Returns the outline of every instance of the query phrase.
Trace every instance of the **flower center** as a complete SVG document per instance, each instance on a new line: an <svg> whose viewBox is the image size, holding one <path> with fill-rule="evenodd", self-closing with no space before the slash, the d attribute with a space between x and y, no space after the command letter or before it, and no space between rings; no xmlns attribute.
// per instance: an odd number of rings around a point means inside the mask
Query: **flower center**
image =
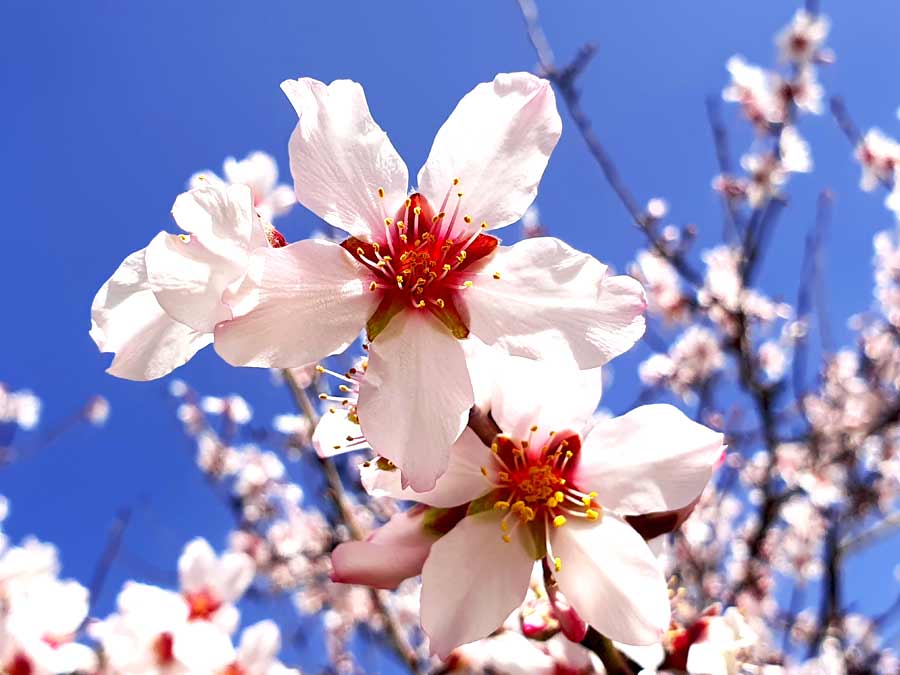
<svg viewBox="0 0 900 675"><path fill-rule="evenodd" d="M492 445L495 467L493 509L507 512L501 521L502 539L509 544L511 540L511 532L522 523L531 528L533 537L558 572L561 568L562 560L552 555L549 538L550 525L557 528L566 524L568 518L573 517L596 521L602 517L602 507L596 502L597 492L584 492L574 481L574 469L577 465L581 444L580 436L572 431L550 432L541 446L533 446L532 440L539 427L532 425L528 439L517 440L505 435L498 435ZM482 466L482 473L491 480L492 472Z"/></svg>
<svg viewBox="0 0 900 675"><path fill-rule="evenodd" d="M383 231L370 242L351 237L341 243L343 247L370 269L373 278L369 286L370 291L380 294L381 302L367 324L368 338L373 340L398 312L405 309L427 309L443 322L455 337L462 339L468 336L468 317L457 297L460 292L471 286L480 274L472 265L492 254L499 242L496 238L482 233L488 223L474 226L471 216L460 214L463 192L456 192L456 204L448 217L447 206L458 186L456 179L447 194L439 212L435 214L425 197L418 193L410 195L391 219L381 204L384 216ZM384 190L379 188L379 196L384 199Z"/></svg>
<svg viewBox="0 0 900 675"><path fill-rule="evenodd" d="M185 599L190 607L189 620L203 620L208 619L221 607L221 603L208 589L203 589L198 591L185 594Z"/></svg>
<svg viewBox="0 0 900 675"><path fill-rule="evenodd" d="M168 632L162 632L154 641L151 648L157 665L162 666L172 665L175 661L173 649L174 639L172 634Z"/></svg>

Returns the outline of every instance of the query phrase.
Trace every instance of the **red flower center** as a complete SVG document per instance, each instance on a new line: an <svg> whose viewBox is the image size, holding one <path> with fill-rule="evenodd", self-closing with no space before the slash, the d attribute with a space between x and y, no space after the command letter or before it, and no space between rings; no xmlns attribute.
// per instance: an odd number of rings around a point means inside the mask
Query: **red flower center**
<svg viewBox="0 0 900 675"><path fill-rule="evenodd" d="M3 668L3 672L9 675L30 675L34 670L28 658L23 653L17 653Z"/></svg>
<svg viewBox="0 0 900 675"><path fill-rule="evenodd" d="M162 666L171 665L175 660L173 650L173 637L171 633L165 632L159 635L153 642L152 649L157 665Z"/></svg>
<svg viewBox="0 0 900 675"><path fill-rule="evenodd" d="M497 436L492 446L496 468L495 490L491 494L494 509L507 512L501 521L502 537L508 544L511 540L511 531L522 523L530 528L535 543L545 548L547 556L557 570L561 569L562 560L552 555L549 539L549 526L562 527L571 516L597 522L602 515L602 508L596 500L597 492L585 492L573 481L581 445L580 436L573 431L551 432L541 446L532 445L533 434L539 430L533 425L528 439L516 440L504 435ZM492 473L482 466L482 473L489 477Z"/></svg>
<svg viewBox="0 0 900 675"><path fill-rule="evenodd" d="M186 593L185 598L190 608L189 620L203 620L208 619L220 608L222 603L207 589L203 589L195 592Z"/></svg>
<svg viewBox="0 0 900 675"><path fill-rule="evenodd" d="M414 194L407 198L394 217L385 217L383 231L370 242L351 237L342 243L343 247L369 268L373 276L369 290L380 294L381 301L367 324L368 338L373 340L397 313L405 309L428 310L443 322L455 337L462 339L468 336L468 318L463 304L458 301L459 293L471 286L480 269L473 264L491 255L499 243L496 238L482 233L487 224L472 228L472 218L459 214L462 193L458 193L456 208L450 216L444 211L448 198L437 215L422 194Z"/></svg>

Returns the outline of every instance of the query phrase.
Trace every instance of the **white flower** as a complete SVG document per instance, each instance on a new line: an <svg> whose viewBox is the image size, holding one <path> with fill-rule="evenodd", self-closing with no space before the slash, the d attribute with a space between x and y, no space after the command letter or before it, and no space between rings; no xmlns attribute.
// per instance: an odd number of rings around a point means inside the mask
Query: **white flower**
<svg viewBox="0 0 900 675"><path fill-rule="evenodd" d="M250 251L269 246L268 230L253 209L250 189L242 185L222 189L210 185L179 195L171 211L177 223L187 234L176 235L161 231L147 247L129 255L95 296L92 306L92 326L90 334L101 351L116 353L108 373L128 379L145 380L158 378L187 362L197 351L212 342L214 325L231 318L231 311L221 300L225 289L241 280L246 272Z"/></svg>
<svg viewBox="0 0 900 675"><path fill-rule="evenodd" d="M472 502L465 517L431 546L422 570L422 624L434 652L444 657L455 647L491 634L525 598L536 559L546 558L560 589L579 616L609 638L632 644L656 643L670 623L669 599L662 570L642 537L624 520L624 516L682 509L698 497L723 451L722 436L688 419L672 405L642 406L621 417L590 423L600 395L600 369L581 371L509 356L499 368L490 412L502 431L489 449L468 429L454 447L450 466L431 492L420 494L401 489L399 481L384 480L381 486L398 498L415 500L442 509ZM347 581L343 563L365 566L365 558L343 554L342 548L362 543L339 546L334 555L336 576ZM386 552L405 541L411 544L410 555L421 546L419 539L406 534L384 540Z"/></svg>
<svg viewBox="0 0 900 675"><path fill-rule="evenodd" d="M226 633L231 634L237 627L239 615L233 603L237 602L252 582L255 572L253 560L245 554L237 552L226 552L219 558L204 539L199 538L190 542L185 548L178 562L179 577L182 592L189 609L189 618L193 620L204 620L215 624Z"/></svg>
<svg viewBox="0 0 900 675"><path fill-rule="evenodd" d="M74 637L88 613L88 591L75 581L61 581L55 578L42 578L39 582L20 587L12 594L3 599L8 613L0 618L0 671L16 673L26 672L35 675L48 675L78 671L92 672L97 666L96 656L89 647L74 642Z"/></svg>
<svg viewBox="0 0 900 675"><path fill-rule="evenodd" d="M4 385L0 382L0 423L12 423L27 431L36 427L39 421L42 407L42 402L36 395L26 389L13 392L6 389Z"/></svg>
<svg viewBox="0 0 900 675"><path fill-rule="evenodd" d="M250 153L245 159L240 160L230 157L225 160L223 166L224 180L211 171L204 171L194 174L189 181L189 187L193 189L202 187L206 184L213 184L223 188L229 185L244 184L252 190L253 207L264 220L271 221L275 218L287 214L296 202L291 186L277 184L278 176L278 166L274 159L266 153L258 151Z"/></svg>
<svg viewBox="0 0 900 675"><path fill-rule="evenodd" d="M242 633L235 660L225 672L229 675L286 675L297 672L284 666L276 659L281 643L280 632L277 625L272 620L264 620L248 627Z"/></svg>
<svg viewBox="0 0 900 675"><path fill-rule="evenodd" d="M862 169L860 188L865 191L872 191L881 182L891 185L894 181L895 168L900 165L900 145L892 138L887 136L877 128L868 130L856 147L855 152L856 159L860 162Z"/></svg>
<svg viewBox="0 0 900 675"><path fill-rule="evenodd" d="M522 356L572 358L582 367L596 367L628 349L642 334L645 301L639 283L628 277L611 277L605 265L553 238L531 238L507 248L485 232L517 221L534 200L540 179L562 128L550 83L527 73L502 74L466 95L436 136L431 152L418 177L418 192L408 196L408 169L370 114L361 86L345 79L327 85L309 78L287 81L281 85L300 117L290 143L291 166L298 200L331 225L351 235L341 244L320 240L301 241L281 249L261 249L253 254L245 281L226 297L237 318L216 328L217 352L234 365L284 368L305 365L346 349L365 325L370 343L368 375L360 387L358 414L369 444L403 469L405 479L418 490L428 490L446 467L448 448L463 430L474 397L462 339L472 335Z"/></svg>
<svg viewBox="0 0 900 675"><path fill-rule="evenodd" d="M825 16L818 13L813 14L801 8L795 14L791 21L776 37L775 41L780 53L780 58L784 61L802 65L817 61L830 61L832 57L830 52L822 51L830 29L830 20Z"/></svg>
<svg viewBox="0 0 900 675"><path fill-rule="evenodd" d="M223 669L235 659L235 652L227 632L212 623L200 620L190 621L191 607L180 594L153 586L127 581L117 598L117 611L106 619L89 625L89 634L102 645L105 660L115 673L142 675L188 675L192 673L214 673Z"/></svg>

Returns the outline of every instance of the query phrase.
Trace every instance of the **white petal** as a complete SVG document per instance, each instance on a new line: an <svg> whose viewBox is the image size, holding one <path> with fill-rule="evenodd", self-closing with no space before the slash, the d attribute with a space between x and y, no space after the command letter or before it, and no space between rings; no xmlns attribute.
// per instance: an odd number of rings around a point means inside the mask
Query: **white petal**
<svg viewBox="0 0 900 675"><path fill-rule="evenodd" d="M686 666L689 673L707 675L731 675L728 665L729 661L727 651L719 644L707 641L693 643L689 648Z"/></svg>
<svg viewBox="0 0 900 675"><path fill-rule="evenodd" d="M421 594L421 618L423 628L430 640L432 651L443 658L456 646L485 637L499 627L508 616L524 600L534 564L527 528L517 527L509 544L503 541L500 527L501 513L487 512L465 518L432 546L423 569L423 584Z"/></svg>
<svg viewBox="0 0 900 675"><path fill-rule="evenodd" d="M490 228L502 227L518 220L534 200L539 182L563 128L550 82L526 73L498 74L492 82L480 84L464 97L438 132L426 163L417 176L419 189L437 209L457 177L461 181L454 189L464 192L460 210L472 217L476 223L487 222Z"/></svg>
<svg viewBox="0 0 900 675"><path fill-rule="evenodd" d="M470 316L470 328L473 334L489 344L497 343L514 355L555 360L570 356L584 369L599 366L627 350L643 335L646 301L641 284L631 277L607 275L607 267L591 256L573 249L558 239L543 237L524 240L511 247L499 247L496 253L484 263L481 274L464 295Z"/></svg>
<svg viewBox="0 0 900 675"><path fill-rule="evenodd" d="M369 346L369 368L360 386L358 414L363 432L372 448L400 468L404 478L413 489L420 492L432 489L436 480L447 468L449 449L464 430L474 398L462 346L431 314L409 309L395 316L384 330Z"/></svg>
<svg viewBox="0 0 900 675"><path fill-rule="evenodd" d="M238 651L238 661L244 667L260 673L265 672L265 668L269 666L276 657L280 648L281 641L279 627L271 620L264 620L245 628L242 634Z"/></svg>
<svg viewBox="0 0 900 675"><path fill-rule="evenodd" d="M248 255L245 250L235 249L235 258L223 258L204 246L198 237L183 239L176 235L160 232L145 249L149 283L160 305L171 317L202 333L212 333L217 323L233 318L230 309L221 299L229 285L241 277L247 267Z"/></svg>
<svg viewBox="0 0 900 675"><path fill-rule="evenodd" d="M161 377L187 362L198 350L212 342L212 335L199 333L171 318L159 305L148 283L145 264L145 248L128 256L95 296L91 309L92 326L90 335L101 351L116 353L108 372L118 377L135 380L149 380Z"/></svg>
<svg viewBox="0 0 900 675"><path fill-rule="evenodd" d="M211 184L180 194L176 199L172 208L172 215L179 227L183 230L202 239L205 245L225 255L236 245L242 248L266 245L265 234L261 224L254 215L252 193L251 189L245 185L234 185L226 186Z"/></svg>
<svg viewBox="0 0 900 675"><path fill-rule="evenodd" d="M229 636L212 623L205 621L192 621L181 626L173 635L173 654L177 660L192 672L203 673L216 672L234 662L236 654Z"/></svg>
<svg viewBox="0 0 900 675"><path fill-rule="evenodd" d="M663 573L651 551L637 532L607 511L597 522L570 518L569 522L551 532L552 553L561 559L561 571L554 573L560 588L582 618L610 639L635 645L649 645L659 641L670 620L670 608L667 588Z"/></svg>
<svg viewBox="0 0 900 675"><path fill-rule="evenodd" d="M721 434L691 420L675 407L667 404L654 404L639 407L622 416L598 422L585 437L577 470L577 481L582 489L597 491L601 505L622 514L641 514L676 510L688 505L701 494L724 450L723 438Z"/></svg>
<svg viewBox="0 0 900 675"><path fill-rule="evenodd" d="M579 434L597 409L602 391L602 368L580 370L571 362L560 364L506 355L498 358L494 391L491 402L491 414L503 432L516 439L526 439L533 424L539 426L532 439L535 446L539 447L549 431L572 430Z"/></svg>
<svg viewBox="0 0 900 675"><path fill-rule="evenodd" d="M337 80L328 85L309 78L284 81L281 86L300 118L289 142L290 165L298 201L331 225L357 236L365 236L375 227L383 227L384 210L391 217L407 197L408 170L385 133L372 118L361 85L348 80ZM386 192L383 200L377 195L380 187Z"/></svg>
<svg viewBox="0 0 900 675"><path fill-rule="evenodd" d="M226 296L236 318L218 326L215 333L215 346L218 353L232 365L286 368L305 365L345 349L356 338L377 304L377 297L367 289L360 264L338 244L322 240L304 240L279 249L258 249L251 257L247 275L239 288Z"/></svg>
<svg viewBox="0 0 900 675"><path fill-rule="evenodd" d="M206 588L210 582L218 562L214 551L207 541L201 538L196 538L187 544L178 561L179 579L182 591L187 592L197 591Z"/></svg>
<svg viewBox="0 0 900 675"><path fill-rule="evenodd" d="M389 496L396 499L413 501L440 508L448 508L464 504L485 495L492 489L493 485L481 472L481 467L485 467L490 473L494 472L491 452L470 429L466 428L450 450L449 463L445 472L438 478L434 489L424 492L417 492L409 488L403 488L399 469L388 470L378 468L378 461L370 461L361 466L361 480L367 491L374 496Z"/></svg>
<svg viewBox="0 0 900 675"><path fill-rule="evenodd" d="M160 232L147 247L146 260L148 279L161 306L173 318L201 332L212 332L217 323L231 318L231 312L221 299L224 291L244 275L250 250L267 245L263 228L253 210L250 188L244 185L235 185L223 190L211 187L188 191L176 199L172 212L181 229L191 233L190 238Z"/></svg>
<svg viewBox="0 0 900 675"><path fill-rule="evenodd" d="M255 565L252 558L244 553L234 552L224 553L218 564L216 576L212 582L220 600L226 602L235 602L242 596L252 581L255 574Z"/></svg>
<svg viewBox="0 0 900 675"><path fill-rule="evenodd" d="M350 409L337 405L323 413L313 433L312 440L313 446L320 457L331 457L346 452L366 449L370 447L367 442L354 443L348 448L349 439L358 439L362 434L360 425L349 418Z"/></svg>

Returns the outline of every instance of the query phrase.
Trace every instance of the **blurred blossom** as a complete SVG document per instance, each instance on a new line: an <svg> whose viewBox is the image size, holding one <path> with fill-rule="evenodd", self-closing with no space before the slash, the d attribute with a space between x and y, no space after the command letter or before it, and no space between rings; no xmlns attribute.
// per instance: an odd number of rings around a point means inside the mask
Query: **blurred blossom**
<svg viewBox="0 0 900 675"><path fill-rule="evenodd" d="M189 188L194 189L209 183L223 188L228 185L241 184L249 186L252 192L253 206L264 220L269 221L288 213L296 202L292 186L278 183L278 167L274 159L266 153L257 151L240 160L230 157L225 160L223 166L224 179L209 170L196 173L188 181Z"/></svg>
<svg viewBox="0 0 900 675"><path fill-rule="evenodd" d="M29 390L10 391L0 382L0 423L10 423L18 425L22 430L30 430L37 426L39 421L43 402Z"/></svg>
<svg viewBox="0 0 900 675"><path fill-rule="evenodd" d="M110 402L104 397L99 395L91 397L85 409L85 418L92 424L99 427L105 425L110 415Z"/></svg>

